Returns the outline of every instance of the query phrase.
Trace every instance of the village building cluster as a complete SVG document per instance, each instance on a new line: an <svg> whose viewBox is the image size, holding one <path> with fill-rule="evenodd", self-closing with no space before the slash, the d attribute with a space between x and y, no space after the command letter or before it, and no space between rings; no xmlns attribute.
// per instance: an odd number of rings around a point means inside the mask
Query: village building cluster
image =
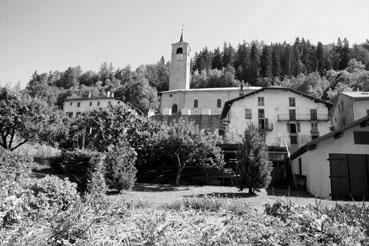
<svg viewBox="0 0 369 246"><path fill-rule="evenodd" d="M218 130L221 134L230 133L240 137L249 125L253 124L261 132L270 151L270 160L276 163L286 159L291 161L284 167L291 169L296 184L304 185L309 192L318 197L334 199L369 199L369 92L343 92L339 94L335 105L307 94L290 88L280 87L250 87L212 88L190 89L190 74L191 50L189 44L183 40L182 34L179 42L172 44L171 60L169 72L169 91L160 93L160 105L159 112L151 118L164 122L169 123L182 118L195 122L202 129ZM68 98L64 104L64 112L70 117L75 117L84 112L100 107L106 107L110 104L116 105L124 102L115 98L112 93L98 98Z"/></svg>

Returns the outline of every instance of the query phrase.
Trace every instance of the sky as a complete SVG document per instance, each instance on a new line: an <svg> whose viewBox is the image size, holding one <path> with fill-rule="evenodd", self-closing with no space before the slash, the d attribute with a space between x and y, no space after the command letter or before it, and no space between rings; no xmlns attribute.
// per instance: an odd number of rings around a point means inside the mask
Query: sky
<svg viewBox="0 0 369 246"><path fill-rule="evenodd" d="M19 80L23 88L36 70L40 73L52 70L64 71L67 67L80 65L84 71L90 70L97 71L103 62L112 62L115 68L121 68L130 65L133 69L142 64L156 63L162 55L168 61L171 50L171 43L178 42L182 25L184 25L184 40L189 42L193 52L199 51L205 47L212 49L223 46L223 42L229 42L233 45L254 40L263 41L267 43L287 41L292 43L296 37L303 37L315 43L319 41L326 43L336 42L338 37L347 37L351 44L364 42L368 38L369 14L369 0L363 0L181 0L21 0L0 0L0 85L15 85Z"/></svg>

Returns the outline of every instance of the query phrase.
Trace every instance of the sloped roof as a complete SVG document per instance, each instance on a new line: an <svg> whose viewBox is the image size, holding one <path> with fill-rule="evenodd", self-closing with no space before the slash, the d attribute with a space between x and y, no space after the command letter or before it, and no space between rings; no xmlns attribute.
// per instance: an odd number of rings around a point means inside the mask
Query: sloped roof
<svg viewBox="0 0 369 246"><path fill-rule="evenodd" d="M324 135L316 139L311 141L303 146L298 150L295 152L290 156L291 160L295 159L300 156L306 152L315 148L317 144L323 141L332 137L337 136L341 134L345 131L358 125L366 123L369 123L369 115L368 115L354 122L353 122L345 127L342 128L331 132Z"/></svg>
<svg viewBox="0 0 369 246"><path fill-rule="evenodd" d="M240 87L217 87L213 88L201 88L183 89L179 89L167 91L164 91L160 92L161 94L179 92L193 92L212 91L234 91L241 90ZM242 90L258 90L262 88L263 87L250 86L246 86L242 88L244 89Z"/></svg>
<svg viewBox="0 0 369 246"><path fill-rule="evenodd" d="M229 110L233 103L234 102L242 99L249 96L256 94L265 90L282 90L289 91L302 96L310 99L314 101L314 102L318 102L322 103L326 105L328 109L332 107L334 105L333 104L315 97L299 91L291 88L275 86L270 86L272 87L264 87L262 88L241 96L228 101L225 103L221 114L221 119L225 118L228 113Z"/></svg>
<svg viewBox="0 0 369 246"><path fill-rule="evenodd" d="M351 92L343 92L339 93L342 94L354 99L359 99L368 98L369 100L369 92L353 91L349 91Z"/></svg>

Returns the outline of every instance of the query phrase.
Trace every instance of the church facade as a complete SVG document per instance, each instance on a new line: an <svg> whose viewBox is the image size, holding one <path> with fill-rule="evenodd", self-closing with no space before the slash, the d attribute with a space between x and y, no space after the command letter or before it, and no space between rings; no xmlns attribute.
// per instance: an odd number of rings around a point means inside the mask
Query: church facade
<svg viewBox="0 0 369 246"><path fill-rule="evenodd" d="M161 93L160 106L160 112L154 118L169 123L177 119L182 118L198 123L200 128L215 129L219 129L221 126L220 116L225 102L238 97L242 95L247 94L261 88L262 87L236 87L214 88L204 88L190 89L191 74L190 70L191 56L191 51L189 43L183 41L183 34L182 34L179 42L172 44L171 61L169 71L169 91L165 91Z"/></svg>

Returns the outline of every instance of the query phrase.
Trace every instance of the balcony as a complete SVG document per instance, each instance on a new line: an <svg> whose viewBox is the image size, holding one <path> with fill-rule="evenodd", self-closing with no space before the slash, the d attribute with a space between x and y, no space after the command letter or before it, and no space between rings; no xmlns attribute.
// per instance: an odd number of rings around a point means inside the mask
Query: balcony
<svg viewBox="0 0 369 246"><path fill-rule="evenodd" d="M305 114L298 114L294 115L286 114L278 114L278 121L327 121L329 120L328 115L329 114L319 114L315 115Z"/></svg>

